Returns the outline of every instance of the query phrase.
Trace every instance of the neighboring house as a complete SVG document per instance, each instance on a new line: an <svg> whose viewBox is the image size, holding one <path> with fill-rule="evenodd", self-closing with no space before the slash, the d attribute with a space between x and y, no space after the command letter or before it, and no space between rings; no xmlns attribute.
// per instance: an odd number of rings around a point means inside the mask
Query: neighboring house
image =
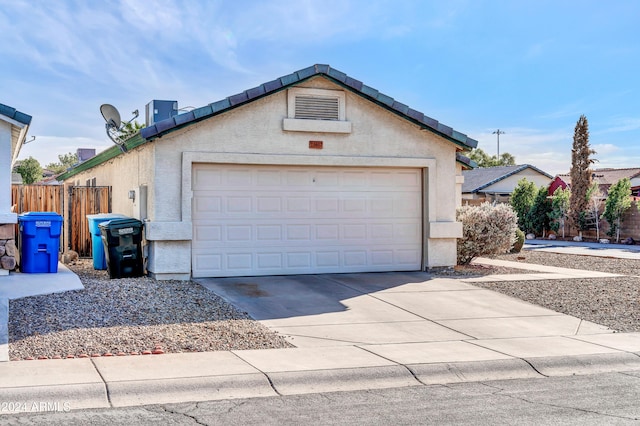
<svg viewBox="0 0 640 426"><path fill-rule="evenodd" d="M23 184L23 180L21 175L18 173L12 172L11 175L11 184L17 184L21 185Z"/></svg>
<svg viewBox="0 0 640 426"><path fill-rule="evenodd" d="M17 222L17 214L12 211L12 192L11 188L12 180L12 172L14 164L25 141L32 117L6 105L0 104L0 241L13 240L15 237L15 225ZM0 256L0 276L5 275L9 275L7 269L14 269L9 266L12 263L15 268L15 260L11 258L11 263L6 258L2 258L8 255L3 251L3 256Z"/></svg>
<svg viewBox="0 0 640 426"><path fill-rule="evenodd" d="M526 178L528 181L533 182L538 186L547 186L552 181L553 177L549 174L531 165L525 164L523 165L490 167L484 168L479 168L463 171L464 182L462 186L462 197L464 201L473 200L480 202L486 201L491 202L508 202L511 194L521 179Z"/></svg>
<svg viewBox="0 0 640 426"><path fill-rule="evenodd" d="M592 172L592 180L598 182L600 190L605 198L608 193L609 187L624 178L630 178L632 195L636 197L640 196L640 168L622 168L618 169L612 168L604 168L600 169L594 169ZM558 187L566 188L571 186L571 179L570 174L559 174L554 179L549 188L549 193L551 196Z"/></svg>
<svg viewBox="0 0 640 426"><path fill-rule="evenodd" d="M148 126L126 141L126 155L116 145L64 173L60 178L68 186L95 180L96 185L112 185L112 211L145 220L145 237L148 248L147 271L158 279L184 279L202 277L420 270L456 265L456 239L462 235L462 226L455 219L462 170L472 164L458 153L473 149L478 142L327 65L314 65L197 109L177 115L177 102L156 100L149 105L168 102L167 117L154 117L162 108L147 110Z"/></svg>

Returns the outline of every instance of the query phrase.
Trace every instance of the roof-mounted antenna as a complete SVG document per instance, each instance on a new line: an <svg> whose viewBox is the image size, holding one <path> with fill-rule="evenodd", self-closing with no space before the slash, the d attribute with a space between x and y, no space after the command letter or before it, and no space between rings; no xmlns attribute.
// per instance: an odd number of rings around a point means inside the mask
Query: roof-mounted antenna
<svg viewBox="0 0 640 426"><path fill-rule="evenodd" d="M124 141L121 137L121 133L123 128L137 118L139 114L138 110L131 112L134 116L127 122L123 124L121 120L120 114L116 108L109 104L101 104L100 109L101 113L106 123L105 126L106 132L109 138L120 148L123 153L126 153L127 151Z"/></svg>

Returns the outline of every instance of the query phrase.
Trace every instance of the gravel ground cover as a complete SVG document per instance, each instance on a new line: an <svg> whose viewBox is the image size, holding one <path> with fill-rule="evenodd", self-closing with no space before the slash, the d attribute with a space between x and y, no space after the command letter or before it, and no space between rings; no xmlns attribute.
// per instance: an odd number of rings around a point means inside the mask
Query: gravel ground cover
<svg viewBox="0 0 640 426"><path fill-rule="evenodd" d="M624 277L606 278L548 280L499 282L487 283L474 283L474 285L503 293L534 304L606 326L620 332L640 332L640 260L636 260L550 253L532 250L526 250L516 254L509 254L491 257L498 259L560 267L622 274Z"/></svg>
<svg viewBox="0 0 640 426"><path fill-rule="evenodd" d="M90 260L82 259L69 266L80 278L86 289L56 294L30 297L9 301L9 359L22 359L44 357L51 358L100 354L128 354L146 351L179 352L274 348L290 347L283 337L273 332L198 284L190 281L156 281L148 277L109 279L107 271L95 271Z"/></svg>

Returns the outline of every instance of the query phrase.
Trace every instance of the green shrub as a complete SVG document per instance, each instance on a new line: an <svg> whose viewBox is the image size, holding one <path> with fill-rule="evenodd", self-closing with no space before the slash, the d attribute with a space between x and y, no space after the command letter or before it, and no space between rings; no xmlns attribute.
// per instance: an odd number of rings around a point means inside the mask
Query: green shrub
<svg viewBox="0 0 640 426"><path fill-rule="evenodd" d="M525 234L522 230L518 229L517 228L515 232L516 236L516 240L513 244L513 245L511 249L511 253L519 253L521 250L524 244L525 238Z"/></svg>
<svg viewBox="0 0 640 426"><path fill-rule="evenodd" d="M460 207L457 211L457 220L463 224L463 237L457 240L457 256L458 264L468 264L476 257L486 255L508 253L516 239L517 215L511 206L507 204L499 204L495 206L488 203L484 203L479 206L472 206L468 205Z"/></svg>

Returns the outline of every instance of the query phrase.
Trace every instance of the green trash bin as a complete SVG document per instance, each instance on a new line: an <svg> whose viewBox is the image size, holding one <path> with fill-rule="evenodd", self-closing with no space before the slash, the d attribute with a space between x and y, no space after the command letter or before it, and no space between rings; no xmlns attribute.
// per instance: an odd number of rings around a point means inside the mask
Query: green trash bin
<svg viewBox="0 0 640 426"><path fill-rule="evenodd" d="M142 230L143 226L142 222L136 219L128 218L114 219L99 224L108 270L110 278L115 278L138 277L144 274L142 251Z"/></svg>

